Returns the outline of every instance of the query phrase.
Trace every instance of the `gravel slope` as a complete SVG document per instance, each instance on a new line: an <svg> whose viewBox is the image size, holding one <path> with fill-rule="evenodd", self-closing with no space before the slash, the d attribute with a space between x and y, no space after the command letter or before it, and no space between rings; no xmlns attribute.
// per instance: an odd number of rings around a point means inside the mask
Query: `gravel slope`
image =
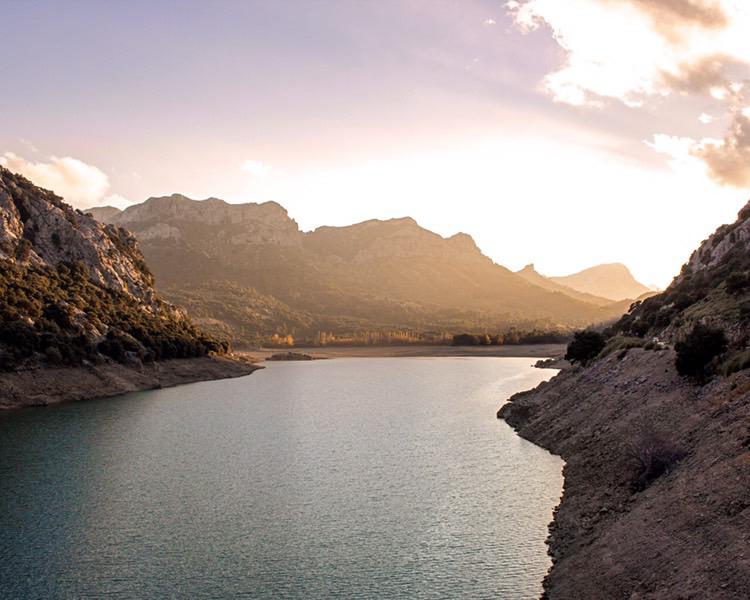
<svg viewBox="0 0 750 600"><path fill-rule="evenodd" d="M745 599L750 589L750 376L742 372L697 388L675 374L673 352L633 349L621 358L614 354L587 369L567 369L534 390L515 395L497 414L510 423L522 436L565 458L565 493L550 529L549 545L554 564L545 582L545 597L553 600L652 599ZM646 438L686 453L682 460L639 492L632 487L640 471L629 449L643 447Z"/></svg>

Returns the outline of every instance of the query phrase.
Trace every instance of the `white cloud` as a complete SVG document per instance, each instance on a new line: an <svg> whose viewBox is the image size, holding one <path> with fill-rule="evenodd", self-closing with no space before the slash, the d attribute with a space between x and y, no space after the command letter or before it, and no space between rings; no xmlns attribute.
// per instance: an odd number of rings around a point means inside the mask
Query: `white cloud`
<svg viewBox="0 0 750 600"><path fill-rule="evenodd" d="M242 165L241 169L257 177L264 177L270 174L271 170L270 166L260 161L247 159Z"/></svg>
<svg viewBox="0 0 750 600"><path fill-rule="evenodd" d="M74 207L83 209L92 207L101 204L110 187L108 176L98 168L71 157L50 157L48 162L36 162L30 161L11 152L6 152L0 159L0 164L10 170L26 177L36 185L54 192Z"/></svg>
<svg viewBox="0 0 750 600"><path fill-rule="evenodd" d="M687 137L679 137L660 134L654 136L653 141L646 143L658 152L670 156L670 164L677 171L685 172L703 170L718 184L740 188L750 188L750 115L744 110L736 110L733 114L732 122L729 131L722 140L708 137L697 140Z"/></svg>
<svg viewBox="0 0 750 600"><path fill-rule="evenodd" d="M524 30L532 30L547 25L555 38L568 54L566 63L547 77L546 86L558 101L579 103L598 102L600 97L618 99L628 104L643 102L645 97L667 95L686 87L694 87L708 84L707 77L720 81L728 77L731 66L750 62L750 48L745 41L750 23L750 10L748 3L735 0L709 1L705 0L616 0L527 0L506 5L518 26Z"/></svg>
<svg viewBox="0 0 750 600"><path fill-rule="evenodd" d="M556 101L581 106L601 106L609 100L620 101L633 108L674 95L690 95L716 100L732 117L732 125L723 140L691 140L690 156L702 159L714 180L723 184L743 187L750 185L750 176L745 175L745 162L750 156L750 138L741 109L748 103L744 80L750 79L750 45L746 42L750 27L750 2L739 0L552 0L519 0L505 4L518 27L526 31L548 26L557 42L568 53L565 62L545 78L544 87ZM716 118L704 112L698 119L706 125ZM656 150L665 145L665 139L649 144Z"/></svg>
<svg viewBox="0 0 750 600"><path fill-rule="evenodd" d="M484 25L495 25L497 21L491 18L489 18L484 21Z"/></svg>

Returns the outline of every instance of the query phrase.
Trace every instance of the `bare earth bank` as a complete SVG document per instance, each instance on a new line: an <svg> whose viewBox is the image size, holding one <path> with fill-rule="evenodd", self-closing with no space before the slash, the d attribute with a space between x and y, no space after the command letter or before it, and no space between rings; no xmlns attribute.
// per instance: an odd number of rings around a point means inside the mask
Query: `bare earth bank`
<svg viewBox="0 0 750 600"><path fill-rule="evenodd" d="M674 352L633 349L620 359L615 354L586 369L569 369L533 390L516 395L498 413L525 438L562 456L566 462L564 494L550 529L550 550L554 564L545 582L546 597L552 600L651 599L733 599L747 597L750 586L750 378L745 372L700 387L689 384L674 371ZM638 492L632 486L640 471L630 449L646 445L667 446L684 453L685 457Z"/></svg>
<svg viewBox="0 0 750 600"><path fill-rule="evenodd" d="M0 374L0 410L36 406L45 406L57 403L109 397L129 392L173 386L193 382L245 376L260 368L246 361L223 357L201 357L203 358L169 360L135 367L114 363L89 367L71 368L44 368Z"/></svg>

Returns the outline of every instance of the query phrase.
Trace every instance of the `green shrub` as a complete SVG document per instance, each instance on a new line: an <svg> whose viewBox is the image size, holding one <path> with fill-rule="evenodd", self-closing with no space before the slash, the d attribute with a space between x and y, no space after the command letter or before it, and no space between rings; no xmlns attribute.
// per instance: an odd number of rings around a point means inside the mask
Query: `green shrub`
<svg viewBox="0 0 750 600"><path fill-rule="evenodd" d="M121 361L126 358L126 352L133 352L143 360L205 356L210 353L220 354L228 351L228 344L205 336L188 320L164 303L157 301L146 310L142 303L134 297L98 285L89 280L88 271L83 264L61 264L56 268L19 265L12 261L0 259L0 370L12 370L27 361L35 362L42 353L50 364L79 365L85 360L99 362L102 355ZM96 347L86 336L81 324L86 322L100 331L109 331L107 338Z"/></svg>
<svg viewBox="0 0 750 600"><path fill-rule="evenodd" d="M679 374L701 380L711 374L710 364L717 357L725 352L728 344L727 339L723 331L698 323L686 337L675 345L676 355L675 365Z"/></svg>
<svg viewBox="0 0 750 600"><path fill-rule="evenodd" d="M574 338L568 345L565 359L573 363L587 364L593 359L598 356L605 347L606 341L602 334L592 330L578 331L574 334Z"/></svg>

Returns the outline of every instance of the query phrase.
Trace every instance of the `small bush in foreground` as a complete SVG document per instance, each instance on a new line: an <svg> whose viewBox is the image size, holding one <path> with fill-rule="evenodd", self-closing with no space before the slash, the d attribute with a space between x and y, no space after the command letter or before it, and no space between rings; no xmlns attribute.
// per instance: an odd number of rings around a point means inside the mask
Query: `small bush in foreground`
<svg viewBox="0 0 750 600"><path fill-rule="evenodd" d="M587 364L603 350L606 344L606 340L602 334L595 331L587 330L574 333L574 338L568 345L565 359L573 363Z"/></svg>
<svg viewBox="0 0 750 600"><path fill-rule="evenodd" d="M683 341L679 342L674 346L677 354L675 365L679 374L701 380L711 373L710 363L718 356L725 352L728 344L727 339L723 331L698 323Z"/></svg>
<svg viewBox="0 0 750 600"><path fill-rule="evenodd" d="M634 490L640 491L644 489L657 478L670 472L686 453L667 440L664 436L649 427L642 427L626 445L626 450L636 466L637 472L632 484Z"/></svg>

